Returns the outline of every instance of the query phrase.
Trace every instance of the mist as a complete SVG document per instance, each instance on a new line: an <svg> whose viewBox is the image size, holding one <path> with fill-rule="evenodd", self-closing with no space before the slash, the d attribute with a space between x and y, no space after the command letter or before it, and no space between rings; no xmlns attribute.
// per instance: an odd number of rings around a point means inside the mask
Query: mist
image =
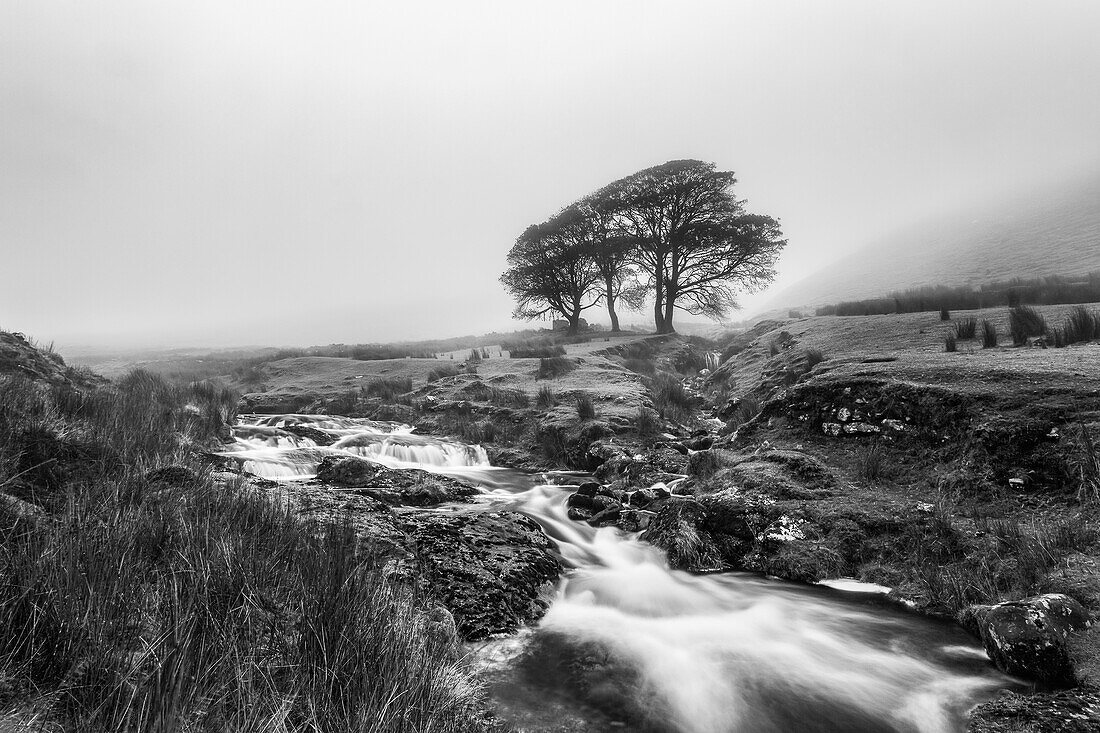
<svg viewBox="0 0 1100 733"><path fill-rule="evenodd" d="M509 300L497 282L508 249L522 229L613 179L669 159L699 158L736 172L748 209L780 218L789 241L773 292L883 235L929 217L1100 168L1100 46L1100 5L1082 2L594 3L450 3L354 4L74 2L6 2L0 9L0 231L6 275L0 294L0 326L64 345L136 346L354 343L449 336L515 328ZM744 314L768 295L743 297Z"/></svg>

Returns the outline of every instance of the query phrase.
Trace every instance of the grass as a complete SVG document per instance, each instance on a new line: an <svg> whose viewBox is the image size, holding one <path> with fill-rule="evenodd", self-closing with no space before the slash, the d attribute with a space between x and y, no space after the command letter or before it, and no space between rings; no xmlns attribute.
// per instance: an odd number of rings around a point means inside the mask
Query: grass
<svg viewBox="0 0 1100 733"><path fill-rule="evenodd" d="M1069 315L1061 327L1053 329L1051 334L1053 345L1058 348L1081 342L1086 342L1096 339L1100 339L1100 314L1089 310L1083 306L1077 306Z"/></svg>
<svg viewBox="0 0 1100 733"><path fill-rule="evenodd" d="M0 486L47 514L49 521L6 517L0 524L0 625L0 670L8 685L7 709L31 704L51 729L88 732L247 731L438 731L442 733L481 730L480 691L461 663L445 619L410 588L382 578L381 564L346 521L322 526L305 525L242 481L217 482L193 450L219 438L236 398L212 383L175 386L149 373L135 372L108 388L82 391L0 376Z"/></svg>
<svg viewBox="0 0 1100 733"><path fill-rule="evenodd" d="M548 408L555 406L557 403L557 398L553 389L547 385L540 386L536 400L537 405L541 407Z"/></svg>
<svg viewBox="0 0 1100 733"><path fill-rule="evenodd" d="M952 353L957 351L957 344L956 337L954 332L948 332L945 336L945 352Z"/></svg>
<svg viewBox="0 0 1100 733"><path fill-rule="evenodd" d="M977 319L970 317L956 321L955 326L955 335L960 340L967 340L974 339L977 333L978 323Z"/></svg>
<svg viewBox="0 0 1100 733"><path fill-rule="evenodd" d="M536 375L536 380L555 379L569 373L576 369L576 363L567 357L561 356L540 357L539 365Z"/></svg>
<svg viewBox="0 0 1100 733"><path fill-rule="evenodd" d="M995 325L991 322L983 319L980 324L981 328L981 338L983 348L995 348L998 344L998 336Z"/></svg>
<svg viewBox="0 0 1100 733"><path fill-rule="evenodd" d="M576 399L576 409L578 417L581 421L586 421L595 419L597 414L594 404L590 396L584 395Z"/></svg>
<svg viewBox="0 0 1100 733"><path fill-rule="evenodd" d="M1012 306L1009 310L1009 329L1015 346L1026 345L1030 337L1041 337L1047 333L1047 325L1044 318L1036 309L1029 306Z"/></svg>
<svg viewBox="0 0 1100 733"><path fill-rule="evenodd" d="M697 400L684 386L680 379L675 375L663 372L658 374L652 379L650 389L654 405L661 417L683 422L691 418L697 405Z"/></svg>
<svg viewBox="0 0 1100 733"><path fill-rule="evenodd" d="M726 422L727 427L735 429L752 419L761 412L762 406L761 402L755 397L750 395L742 398Z"/></svg>
<svg viewBox="0 0 1100 733"><path fill-rule="evenodd" d="M381 398L388 401L413 390L413 381L410 376L400 377L376 378L371 380L362 388L366 396Z"/></svg>
<svg viewBox="0 0 1100 733"><path fill-rule="evenodd" d="M444 364L429 371L427 379L429 383L437 381L446 378L454 377L462 372L455 366L448 364Z"/></svg>
<svg viewBox="0 0 1100 733"><path fill-rule="evenodd" d="M635 417L634 425L636 430L640 436L647 437L657 434L661 428L661 423L654 411L644 407L639 407Z"/></svg>
<svg viewBox="0 0 1100 733"><path fill-rule="evenodd" d="M946 308L940 307L940 320L945 322L951 320L950 310Z"/></svg>
<svg viewBox="0 0 1100 733"><path fill-rule="evenodd" d="M855 473L860 480L868 484L874 484L893 475L892 465L889 459L879 444L875 441L858 453L855 460Z"/></svg>

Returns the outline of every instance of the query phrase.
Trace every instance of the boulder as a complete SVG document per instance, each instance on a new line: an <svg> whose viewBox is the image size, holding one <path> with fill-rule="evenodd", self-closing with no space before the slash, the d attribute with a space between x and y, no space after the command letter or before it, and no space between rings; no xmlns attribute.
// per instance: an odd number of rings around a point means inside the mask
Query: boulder
<svg viewBox="0 0 1100 733"><path fill-rule="evenodd" d="M336 442L336 438L330 434L319 429L305 425L287 425L283 429L287 432L301 438L305 438L311 440L318 446L328 446Z"/></svg>
<svg viewBox="0 0 1100 733"><path fill-rule="evenodd" d="M675 568L694 570L710 570L722 568L724 564L713 537L701 527L706 522L706 512L695 499L681 499L667 504L652 517L641 539L665 551L670 565Z"/></svg>
<svg viewBox="0 0 1100 733"><path fill-rule="evenodd" d="M358 457L325 456L318 470L317 479L323 483L345 487L361 488L361 492L393 506L432 506L444 503L465 501L478 493L476 489L450 477L418 469L390 469Z"/></svg>
<svg viewBox="0 0 1100 733"><path fill-rule="evenodd" d="M1033 733L1093 733L1100 730L1100 690L1093 688L1078 689L1022 695L1014 692L1004 691L995 699L977 706L970 714L969 733L1018 733L1022 731Z"/></svg>
<svg viewBox="0 0 1100 733"><path fill-rule="evenodd" d="M368 486L378 474L386 470L384 466L364 459L352 456L324 456L317 470L317 480L327 484L344 487L355 487Z"/></svg>
<svg viewBox="0 0 1100 733"><path fill-rule="evenodd" d="M553 545L533 520L513 512L471 513L414 512L400 515L399 522L411 540L429 591L453 614L460 636L466 640L480 640L495 634L513 634L521 626L538 621L547 608L561 570Z"/></svg>
<svg viewBox="0 0 1100 733"><path fill-rule="evenodd" d="M960 614L960 623L980 636L988 656L998 668L1006 673L1038 681L1049 686L1072 686L1074 682L1074 668L1067 649L1066 639L1071 634L1089 627L1090 621L1087 613L1079 602L1063 594L1047 594L1021 600L989 605L970 606Z"/></svg>

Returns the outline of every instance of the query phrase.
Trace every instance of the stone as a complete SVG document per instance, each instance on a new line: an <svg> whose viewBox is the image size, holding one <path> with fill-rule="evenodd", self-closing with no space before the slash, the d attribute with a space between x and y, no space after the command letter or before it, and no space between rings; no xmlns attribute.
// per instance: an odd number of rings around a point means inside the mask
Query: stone
<svg viewBox="0 0 1100 733"><path fill-rule="evenodd" d="M1006 673L1035 680L1054 687L1070 686L1074 685L1074 668L1067 649L1066 638L1073 633L1090 627L1090 618L1080 603L1063 594L1046 594L1021 600L989 605L970 606L960 614L960 623L980 636L988 656L1000 670Z"/></svg>
<svg viewBox="0 0 1100 733"><path fill-rule="evenodd" d="M534 623L545 613L561 570L553 545L533 520L514 512L446 513L416 511L400 515L399 522L411 539L428 589L453 616L461 638L468 641L484 639L495 634L514 634L521 626Z"/></svg>
<svg viewBox="0 0 1100 733"><path fill-rule="evenodd" d="M647 529L656 513L651 511L635 509L623 509L620 513L618 521L619 528L627 532L640 532Z"/></svg>

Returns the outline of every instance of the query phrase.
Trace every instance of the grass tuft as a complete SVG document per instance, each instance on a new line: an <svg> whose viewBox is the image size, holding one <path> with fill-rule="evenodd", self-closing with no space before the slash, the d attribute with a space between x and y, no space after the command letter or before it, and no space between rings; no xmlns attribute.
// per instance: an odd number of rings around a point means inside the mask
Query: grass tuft
<svg viewBox="0 0 1100 733"><path fill-rule="evenodd" d="M981 338L983 348L995 348L998 344L998 336L995 325L991 322L983 319L980 324L981 328Z"/></svg>

